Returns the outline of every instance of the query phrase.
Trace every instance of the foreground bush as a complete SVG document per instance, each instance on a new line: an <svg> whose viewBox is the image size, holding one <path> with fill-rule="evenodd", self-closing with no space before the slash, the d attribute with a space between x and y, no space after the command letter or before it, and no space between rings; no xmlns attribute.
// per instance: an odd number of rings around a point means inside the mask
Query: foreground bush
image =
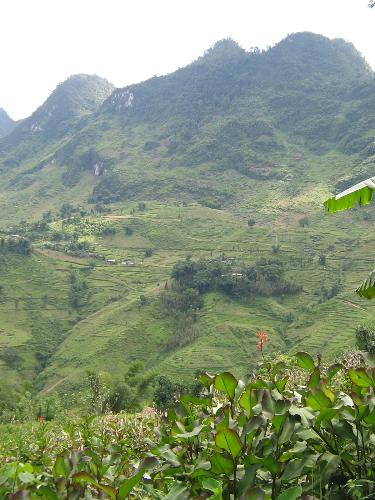
<svg viewBox="0 0 375 500"><path fill-rule="evenodd" d="M273 498L289 500L296 498L374 498L375 425L374 368L369 366L372 360L367 357L367 368L349 369L350 390L348 394L333 391L331 382L343 366L336 364L323 372L307 353L297 353L298 365L306 370L309 376L307 385L290 389L288 382L288 371L282 363L267 366L268 379L255 378L246 385L227 372L212 376L206 373L199 377L205 388L202 398L183 396L176 408L169 411L161 432L161 444L152 452L159 458L159 466L151 475L154 484L173 490L167 498L182 498L199 497L244 499Z"/></svg>
<svg viewBox="0 0 375 500"><path fill-rule="evenodd" d="M290 500L300 498L315 499L375 498L375 400L374 395L375 379L374 358L366 354L362 367L346 369L342 364L336 364L324 369L306 353L296 353L298 367L305 370L307 383L300 385L289 374L288 368L282 361L273 365L266 362L261 371L265 376L255 376L246 384L226 371L215 376L203 373L198 378L203 388L198 396L182 395L176 405L165 413L159 426L157 417L152 417L148 431L142 420L134 420L130 427L119 416L88 420L86 426L64 431L69 437L53 437L58 443L53 446L57 456L40 446L35 456L26 456L20 464L20 459L11 461L0 469L0 498L110 498L114 499L143 498L172 500L197 499L267 499ZM348 393L337 390L335 380L341 371L340 378L347 378ZM259 331L259 346L262 351L266 334ZM139 436L133 424L141 426ZM40 443L49 442L44 436Z"/></svg>

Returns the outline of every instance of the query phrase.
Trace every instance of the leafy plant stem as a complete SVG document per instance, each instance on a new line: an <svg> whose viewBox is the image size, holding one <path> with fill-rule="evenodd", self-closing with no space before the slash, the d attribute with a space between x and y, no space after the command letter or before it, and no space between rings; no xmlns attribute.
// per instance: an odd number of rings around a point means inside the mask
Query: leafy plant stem
<svg viewBox="0 0 375 500"><path fill-rule="evenodd" d="M322 433L314 426L312 426L312 430L323 440L330 452L336 455L338 454L337 450L334 449L330 443L325 437L323 433ZM341 458L343 465L347 471L349 475L353 478L355 478L355 475L352 471L350 467L341 455Z"/></svg>

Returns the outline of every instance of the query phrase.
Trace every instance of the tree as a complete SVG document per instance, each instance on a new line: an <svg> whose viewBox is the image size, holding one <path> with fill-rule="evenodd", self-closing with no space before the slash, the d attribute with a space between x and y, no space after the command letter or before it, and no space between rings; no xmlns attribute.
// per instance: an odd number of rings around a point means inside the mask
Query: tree
<svg viewBox="0 0 375 500"><path fill-rule="evenodd" d="M177 382L173 381L169 378L165 376L160 376L157 381L157 386L154 393L153 397L153 401L156 407L160 411L164 411L173 406L178 396L187 392L187 387Z"/></svg>
<svg viewBox="0 0 375 500"><path fill-rule="evenodd" d="M69 217L74 211L74 207L69 203L64 203L61 208L60 211L60 216L63 218Z"/></svg>
<svg viewBox="0 0 375 500"><path fill-rule="evenodd" d="M304 227L309 225L309 219L305 216L306 217L302 217L298 222L300 227Z"/></svg>
<svg viewBox="0 0 375 500"><path fill-rule="evenodd" d="M253 227L256 223L256 222L254 218L252 218L248 219L248 223L247 221L249 227Z"/></svg>
<svg viewBox="0 0 375 500"><path fill-rule="evenodd" d="M319 263L321 266L325 266L326 264L326 256L324 255L320 255L319 258Z"/></svg>
<svg viewBox="0 0 375 500"><path fill-rule="evenodd" d="M361 325L356 328L356 340L358 348L363 351L366 351L373 354L375 353L375 324L364 324L366 325Z"/></svg>

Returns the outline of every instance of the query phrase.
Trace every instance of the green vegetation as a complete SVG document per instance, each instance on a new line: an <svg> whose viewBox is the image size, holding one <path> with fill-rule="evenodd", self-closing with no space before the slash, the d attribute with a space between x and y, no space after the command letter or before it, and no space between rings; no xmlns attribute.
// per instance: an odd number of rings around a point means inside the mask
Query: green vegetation
<svg viewBox="0 0 375 500"><path fill-rule="evenodd" d="M294 283L286 281L284 277L284 266L282 261L275 259L263 259L256 261L255 266L241 266L235 263L233 259L228 260L222 255L222 259L214 260L202 260L198 262L194 262L190 260L179 262L175 265L172 271L172 276L180 286L184 290L191 288L198 290L199 293L206 293L210 291L217 290L221 291L231 297L268 296L275 295L285 295L297 293L301 291L302 287Z"/></svg>
<svg viewBox="0 0 375 500"><path fill-rule="evenodd" d="M366 325L361 325L357 327L355 334L356 334L356 339L357 345L360 350L368 352L374 355L375 351L375 328L374 324L364 324Z"/></svg>
<svg viewBox="0 0 375 500"><path fill-rule="evenodd" d="M373 207L354 208L371 200L373 184L349 187L372 174L375 164L374 74L351 44L308 33L296 33L266 51L244 51L231 39L220 41L196 61L170 75L115 90L102 78L79 75L66 80L31 117L21 122L0 141L0 321L0 435L0 496L6 498L225 498L371 498L374 494L374 372L372 354L374 350L374 306L351 294L359 274L368 269L372 247ZM327 200L327 211L355 208L349 215L323 217L321 206L331 191L350 190ZM362 352L344 356L339 364L336 356L356 341ZM361 289L361 296L371 295L375 280L374 273ZM149 417L135 413L152 403L164 416L148 408ZM273 360L266 358L263 348L268 341ZM194 385L191 378L203 369L207 370ZM284 354L299 351L295 360Z"/></svg>
<svg viewBox="0 0 375 500"><path fill-rule="evenodd" d="M298 352L293 359L271 363L263 356L268 339L266 332L257 332L258 348L265 360L258 371L252 374L245 383L227 371L213 375L203 371L197 378L199 384L194 393L186 393L184 388L160 378L155 396L158 407L168 409L163 419L153 411L149 416L110 415L103 417L72 418L50 423L43 417L25 433L25 426L1 427L5 437L0 446L0 492L3 497L10 494L34 498L102 497L117 500L128 498L190 498L199 496L216 500L245 498L296 499L304 495L323 498L371 498L374 492L374 444L371 437L375 430L374 357L364 354L355 367L346 357L346 364L323 365L320 357L316 363L306 352ZM92 397L88 401L92 411L101 413L105 380L90 372L89 377ZM139 376L141 367L134 365L126 375L128 380ZM132 402L131 388L125 384L126 400ZM171 394L178 390L182 395L171 405ZM146 382L141 376L133 388ZM123 389L118 391L119 401L124 393ZM13 453L12 460L7 459L10 449Z"/></svg>
<svg viewBox="0 0 375 500"><path fill-rule="evenodd" d="M355 346L355 326L374 319L373 306L351 295L359 273L368 269L372 244L371 225L374 217L371 205L347 215L323 217L320 204L333 192L372 175L374 163L373 139L374 135L373 73L351 44L308 33L293 34L267 51L244 51L232 40L222 40L194 63L171 74L112 92L112 87L101 78L77 76L60 85L41 108L0 141L0 204L3 245L0 249L0 363L5 399L9 386L21 394L26 388L33 396L70 394L83 388L86 370L107 373L120 384L132 363L143 362L149 371L185 387L197 370L228 371L241 378L258 364L260 353L254 355L254 332L264 328L271 334L273 351L304 350L334 359L344 346ZM198 266L186 284L172 277L179 265ZM144 402L151 402L153 388L147 387Z"/></svg>

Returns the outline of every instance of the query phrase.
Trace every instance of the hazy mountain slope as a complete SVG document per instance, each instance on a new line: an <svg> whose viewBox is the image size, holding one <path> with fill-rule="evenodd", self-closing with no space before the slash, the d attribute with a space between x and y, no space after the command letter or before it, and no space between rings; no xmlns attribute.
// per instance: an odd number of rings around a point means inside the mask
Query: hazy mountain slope
<svg viewBox="0 0 375 500"><path fill-rule="evenodd" d="M26 199L38 199L38 206L32 210L40 214L44 201L50 206L49 199L56 201L56 192L62 192L62 201L70 200L74 186L82 193L81 202L113 202L145 197L196 200L214 206L232 203L242 194L233 189L217 185L215 178L217 171L238 171L247 183L256 178L274 180L283 179L292 173L296 157L314 155L319 159L323 153L340 150L344 155L356 153L350 149L355 127L360 137L373 134L375 114L370 105L366 108L359 124L353 124L353 114L359 114L365 106L367 88L372 86L373 75L365 61L351 44L308 33L303 33L290 36L265 53L247 53L231 40L220 41L202 57L190 65L164 77L155 77L145 82L113 91L97 112L77 121L72 109L70 92L64 92L69 102L57 126L58 114L48 117L55 101L62 102L61 89L56 90L47 103L0 144L4 180L0 187L4 201L14 203L12 185L24 186ZM345 167L334 174L346 176L348 172ZM35 127L45 128L48 122L48 131L34 131ZM331 171L323 173L326 182ZM86 99L82 109L87 110ZM302 175L309 176L306 168ZM64 83L70 87L74 82Z"/></svg>
<svg viewBox="0 0 375 500"><path fill-rule="evenodd" d="M16 165L33 155L38 154L42 148L51 150L56 146L56 142L72 135L84 125L78 122L88 115L96 111L113 90L113 86L106 80L95 75L82 75L73 75L58 86L41 106L28 118L19 123L10 135L0 143L0 155L8 159L7 165L11 166Z"/></svg>
<svg viewBox="0 0 375 500"><path fill-rule="evenodd" d="M4 109L0 108L0 139L6 135L11 131L15 124L15 123L9 116Z"/></svg>

